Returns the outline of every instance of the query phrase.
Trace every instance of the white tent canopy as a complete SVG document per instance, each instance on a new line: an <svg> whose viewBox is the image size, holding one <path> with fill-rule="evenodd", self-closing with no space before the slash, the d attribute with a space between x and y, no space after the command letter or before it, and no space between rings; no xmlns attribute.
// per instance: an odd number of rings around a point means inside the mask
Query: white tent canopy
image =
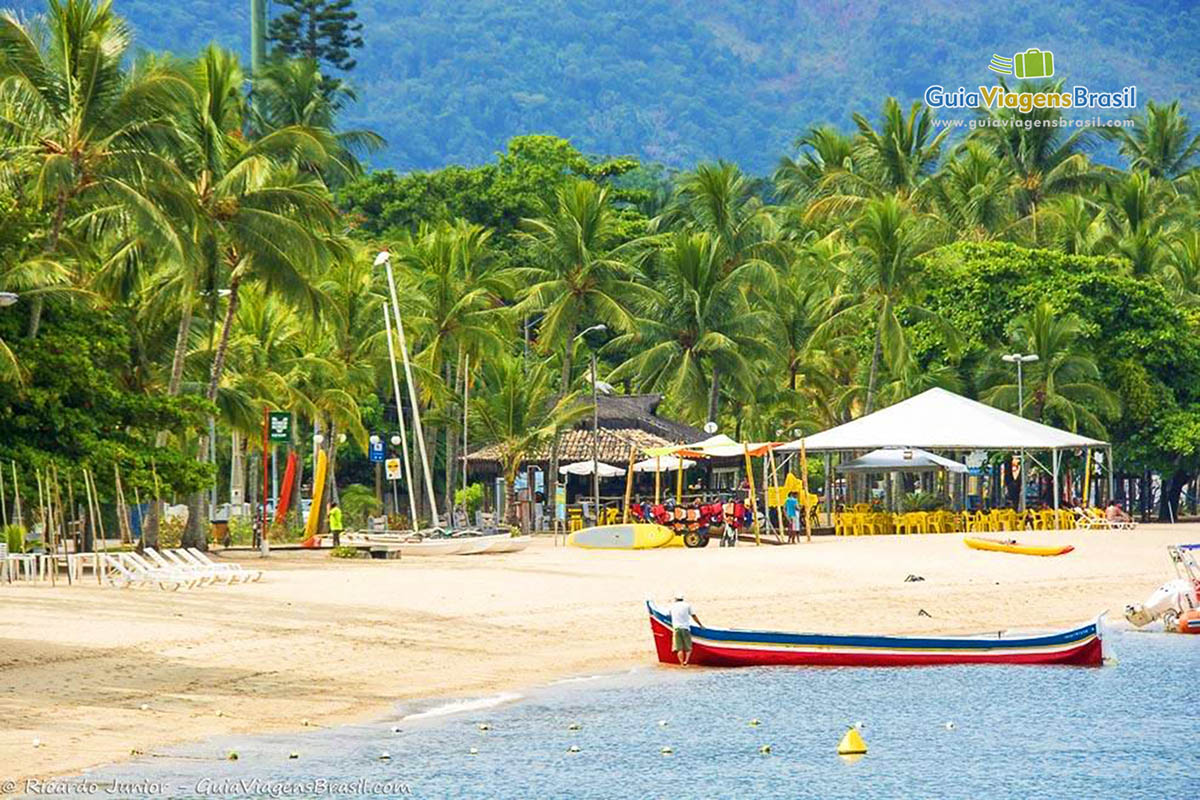
<svg viewBox="0 0 1200 800"><path fill-rule="evenodd" d="M677 471L680 466L680 459L672 454L658 457L653 457L633 464L633 471L640 473L669 472ZM687 469L693 467L696 462L688 459L682 459L682 468Z"/></svg>
<svg viewBox="0 0 1200 800"><path fill-rule="evenodd" d="M876 472L901 472L945 469L955 473L967 473L967 465L915 448L881 448L848 462L841 464L836 468L840 471Z"/></svg>
<svg viewBox="0 0 1200 800"><path fill-rule="evenodd" d="M559 473L581 476L589 476L593 474L593 461L587 460L567 464L559 467ZM597 475L602 478L618 477L626 475L626 470L603 462L595 462Z"/></svg>
<svg viewBox="0 0 1200 800"><path fill-rule="evenodd" d="M1032 421L939 388L933 388L901 402L839 426L805 438L803 442L808 451L838 451L917 447L933 449L992 450L1054 450L1106 446L1105 442L1074 434ZM784 451L800 449L800 439L778 448Z"/></svg>
<svg viewBox="0 0 1200 800"><path fill-rule="evenodd" d="M752 455L757 456L762 452L763 448L772 447L774 443L762 442L740 443L723 434L716 434L699 442L645 450L647 454L652 457L656 454L662 455L679 452L690 454L696 454L710 458L725 458L742 457L748 452Z"/></svg>

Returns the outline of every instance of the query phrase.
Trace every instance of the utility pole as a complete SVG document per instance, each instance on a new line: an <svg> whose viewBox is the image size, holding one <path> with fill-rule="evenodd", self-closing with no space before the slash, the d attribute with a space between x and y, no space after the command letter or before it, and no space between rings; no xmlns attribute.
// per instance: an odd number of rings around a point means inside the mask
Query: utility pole
<svg viewBox="0 0 1200 800"><path fill-rule="evenodd" d="M251 12L251 79L258 79L266 63L266 44L268 20L267 5L269 0L250 0ZM261 113L261 107L256 94L252 89L251 96L255 110Z"/></svg>

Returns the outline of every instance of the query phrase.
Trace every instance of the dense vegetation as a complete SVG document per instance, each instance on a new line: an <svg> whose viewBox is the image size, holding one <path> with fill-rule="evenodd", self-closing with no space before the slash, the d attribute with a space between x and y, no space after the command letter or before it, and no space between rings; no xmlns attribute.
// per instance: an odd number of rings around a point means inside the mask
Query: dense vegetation
<svg viewBox="0 0 1200 800"><path fill-rule="evenodd" d="M361 99L347 119L347 126L379 131L389 138L389 149L371 157L374 165L405 170L487 162L508 138L533 131L568 138L583 152L625 154L678 168L723 157L758 175L766 174L802 130L824 123L850 128L850 110L871 108L889 94L911 103L933 82L954 86L993 82L986 66L992 53L1009 54L1034 46L1054 50L1060 75L1093 88L1137 84L1141 97L1180 98L1185 112L1200 113L1200 56L1193 33L1200 28L1200 6L1188 0L1131 3L1112 0L1007 3L1001 8L944 0L919 4L858 0L852 2L629 0L467 0L451 3L410 0L356 0L365 47L352 53L359 64L350 77ZM117 10L130 19L143 47L192 54L213 41L248 55L248 2L217 0L166 3L155 0L118 0ZM17 10L40 12L42 0L16 0ZM275 2L276 17L288 9Z"/></svg>
<svg viewBox="0 0 1200 800"><path fill-rule="evenodd" d="M599 351L603 377L625 391L662 391L666 413L699 424L711 419L734 437L772 438L833 425L938 384L1014 411L1021 402L999 355L1017 348L1042 357L1025 372L1026 415L1114 441L1123 473L1162 472L1175 496L1200 468L1200 355L1194 345L1200 305L1200 135L1176 104L1147 104L1137 125L1111 140L1125 167L1100 166L1087 155L1097 132L1045 127L983 127L958 144L934 129L930 112L889 99L859 108L854 135L816 127L767 180L753 178L733 163L706 162L672 176L628 158L591 158L554 136L517 136L490 163L424 172L363 172L357 159L374 137L340 130L339 98L311 61L280 61L258 79L252 109L237 56L214 46L184 58L130 58L130 34L105 2L52 0L50 31L10 18L0 19L0 290L20 293L19 304L0 310L0 460L56 464L65 472L91 464L107 497L115 462L134 488L184 496L202 510L204 484L254 486L262 409L294 410L306 452L314 426L344 479L364 480L366 438L395 424L382 315L386 286L374 255L387 247L396 271L441 508L449 507L458 487L464 398L470 386L470 440L500 445L507 470L582 414L587 352Z"/></svg>

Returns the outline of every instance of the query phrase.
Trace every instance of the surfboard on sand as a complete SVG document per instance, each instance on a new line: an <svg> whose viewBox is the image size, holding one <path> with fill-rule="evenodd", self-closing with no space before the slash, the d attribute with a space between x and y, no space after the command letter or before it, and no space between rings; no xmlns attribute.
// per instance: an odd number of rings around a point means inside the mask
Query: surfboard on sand
<svg viewBox="0 0 1200 800"><path fill-rule="evenodd" d="M278 524L284 520L290 507L295 482L297 462L297 452L291 451L288 456L285 472L277 502L274 522Z"/></svg>
<svg viewBox="0 0 1200 800"><path fill-rule="evenodd" d="M586 528L572 533L568 540L569 544L577 547L595 549L648 549L662 547L671 543L674 533L668 528L653 524L617 524Z"/></svg>
<svg viewBox="0 0 1200 800"><path fill-rule="evenodd" d="M328 461L324 450L319 450L317 464L314 477L312 500L305 528L305 539L301 542L302 546L312 548L318 546L317 539L319 521L327 475Z"/></svg>

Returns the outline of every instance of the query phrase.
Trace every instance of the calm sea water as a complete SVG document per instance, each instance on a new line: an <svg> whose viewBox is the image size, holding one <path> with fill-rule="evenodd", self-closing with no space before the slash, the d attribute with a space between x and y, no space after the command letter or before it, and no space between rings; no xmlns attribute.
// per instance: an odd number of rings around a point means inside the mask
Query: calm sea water
<svg viewBox="0 0 1200 800"><path fill-rule="evenodd" d="M1131 633L1110 633L1119 665L1100 669L1001 666L890 669L774 668L719 671L652 668L621 675L560 683L515 697L438 707L413 708L378 724L324 729L301 735L224 738L91 772L85 777L103 785L115 779L129 783L128 796L138 796L137 781L158 783L139 796L180 797L325 796L360 796L361 786L376 795L434 798L915 798L1193 798L1200 792L1200 637ZM861 721L870 753L854 763L835 756L836 744L850 723ZM238 751L238 762L224 760L228 750Z"/></svg>

